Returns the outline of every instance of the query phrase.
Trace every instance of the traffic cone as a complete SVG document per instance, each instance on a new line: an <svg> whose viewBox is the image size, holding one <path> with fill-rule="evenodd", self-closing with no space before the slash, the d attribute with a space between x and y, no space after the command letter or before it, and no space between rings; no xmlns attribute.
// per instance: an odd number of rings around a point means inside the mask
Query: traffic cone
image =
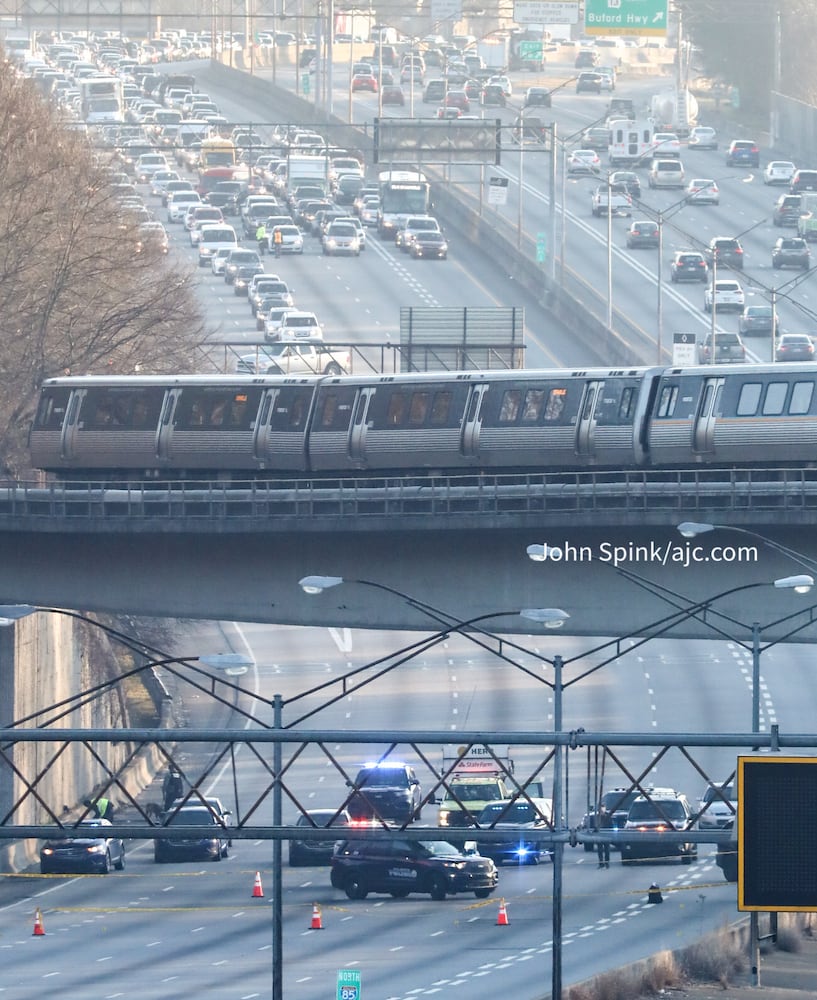
<svg viewBox="0 0 817 1000"><path fill-rule="evenodd" d="M663 897L660 888L657 883L652 883L648 891L648 896L647 903L652 904L656 904L663 903Z"/></svg>
<svg viewBox="0 0 817 1000"><path fill-rule="evenodd" d="M505 900L501 898L497 921L497 926L509 926L509 920L506 907Z"/></svg>
<svg viewBox="0 0 817 1000"><path fill-rule="evenodd" d="M45 936L45 934L41 912L38 907L35 911L35 921L32 936Z"/></svg>
<svg viewBox="0 0 817 1000"><path fill-rule="evenodd" d="M264 896L261 879L259 871L256 871L253 889L251 898L263 898Z"/></svg>
<svg viewBox="0 0 817 1000"><path fill-rule="evenodd" d="M323 929L322 922L321 911L318 903L313 904L310 929L315 930Z"/></svg>

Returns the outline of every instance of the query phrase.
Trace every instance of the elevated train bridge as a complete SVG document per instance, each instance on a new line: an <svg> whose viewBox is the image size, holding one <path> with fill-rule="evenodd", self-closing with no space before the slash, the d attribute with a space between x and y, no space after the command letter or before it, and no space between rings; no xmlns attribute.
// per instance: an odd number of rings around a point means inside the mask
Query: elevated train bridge
<svg viewBox="0 0 817 1000"><path fill-rule="evenodd" d="M817 559L817 535L807 529L817 523L817 470L805 468L704 469L408 477L404 478L155 483L146 485L8 483L0 488L0 603L76 607L76 594L83 594L83 609L147 615L327 626L428 629L429 617L390 593L350 584L365 580L390 587L448 611L461 621L502 612L499 631L529 633L532 626L507 614L514 609L558 606L570 614L569 631L577 635L622 635L666 614L667 601L657 594L662 586L690 604L745 582L766 583L804 571L778 549L785 546ZM794 610L791 595L755 588L718 604L751 632L751 622L765 623ZM297 582L312 574L342 576L349 584L308 599ZM712 629L693 618L677 625L672 636L712 638ZM689 541L676 528L683 521L708 522L722 527ZM536 564L525 553L530 544L547 544L550 558ZM618 571L632 572L647 581L642 587ZM813 629L805 628L797 640L810 642Z"/></svg>

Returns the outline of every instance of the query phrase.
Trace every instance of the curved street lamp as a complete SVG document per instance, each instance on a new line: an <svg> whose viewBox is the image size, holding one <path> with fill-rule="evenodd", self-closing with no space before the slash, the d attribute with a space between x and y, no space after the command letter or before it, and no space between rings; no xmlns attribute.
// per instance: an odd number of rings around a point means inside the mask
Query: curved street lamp
<svg viewBox="0 0 817 1000"><path fill-rule="evenodd" d="M684 538L693 538L717 530L731 531L758 539L770 548L785 556L797 564L813 573L817 573L817 559L808 556L796 550L781 544L759 532L739 526L705 522L694 522L688 521L677 524L677 529Z"/></svg>

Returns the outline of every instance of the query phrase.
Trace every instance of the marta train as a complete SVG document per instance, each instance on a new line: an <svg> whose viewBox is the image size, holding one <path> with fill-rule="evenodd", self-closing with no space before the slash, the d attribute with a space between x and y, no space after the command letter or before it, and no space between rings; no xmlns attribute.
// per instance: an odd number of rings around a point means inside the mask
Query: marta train
<svg viewBox="0 0 817 1000"><path fill-rule="evenodd" d="M496 471L547 472L565 470L810 463L817 461L817 366L804 363L670 368L657 367L573 370L503 370L357 376L230 375L63 377L45 381L29 438L33 465L63 479L110 480L235 479L435 472Z"/></svg>

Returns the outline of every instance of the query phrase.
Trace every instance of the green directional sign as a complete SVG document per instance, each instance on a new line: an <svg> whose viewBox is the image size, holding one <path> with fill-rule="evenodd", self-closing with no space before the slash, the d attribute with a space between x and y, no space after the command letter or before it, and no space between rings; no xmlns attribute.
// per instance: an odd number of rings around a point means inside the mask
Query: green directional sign
<svg viewBox="0 0 817 1000"><path fill-rule="evenodd" d="M585 31L587 35L667 36L668 0L585 0Z"/></svg>
<svg viewBox="0 0 817 1000"><path fill-rule="evenodd" d="M360 970L345 969L338 971L336 1000L361 1000L361 974Z"/></svg>
<svg viewBox="0 0 817 1000"><path fill-rule="evenodd" d="M541 60L543 55L543 45L541 41L536 41L527 40L519 42L519 56L521 60Z"/></svg>

